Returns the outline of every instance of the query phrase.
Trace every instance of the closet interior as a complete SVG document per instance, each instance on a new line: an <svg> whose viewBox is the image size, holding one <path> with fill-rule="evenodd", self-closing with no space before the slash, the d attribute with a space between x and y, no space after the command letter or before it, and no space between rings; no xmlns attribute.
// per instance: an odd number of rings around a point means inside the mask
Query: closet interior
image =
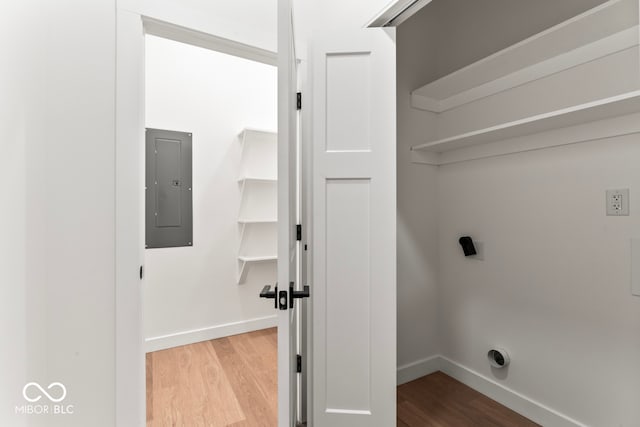
<svg viewBox="0 0 640 427"><path fill-rule="evenodd" d="M638 162L640 158L640 68L637 0L583 0L501 1L433 0L397 26L398 242L398 382L403 383L440 370L543 425L630 425L640 414L633 402L640 395L630 376L640 376L634 357L640 357L640 348L632 338L637 332L639 300L632 285L631 249L640 227L634 199L640 197ZM607 190L626 190L631 214L606 214ZM476 243L477 254L466 257L458 240L467 235ZM511 361L506 367L496 366L495 349L507 351ZM615 354L615 367L603 361ZM616 390L614 399L607 390Z"/></svg>

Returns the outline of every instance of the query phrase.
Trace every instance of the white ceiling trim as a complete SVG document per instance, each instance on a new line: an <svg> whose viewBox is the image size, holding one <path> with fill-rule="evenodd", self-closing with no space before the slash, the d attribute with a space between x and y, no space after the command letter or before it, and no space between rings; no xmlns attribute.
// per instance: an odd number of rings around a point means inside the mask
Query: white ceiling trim
<svg viewBox="0 0 640 427"><path fill-rule="evenodd" d="M144 29L147 34L153 35L211 50L263 63L277 67L277 53L228 39L216 36L163 21L147 17L143 17Z"/></svg>
<svg viewBox="0 0 640 427"><path fill-rule="evenodd" d="M390 3L369 22L365 27L394 27L399 25L415 14L421 9L433 0L395 0Z"/></svg>

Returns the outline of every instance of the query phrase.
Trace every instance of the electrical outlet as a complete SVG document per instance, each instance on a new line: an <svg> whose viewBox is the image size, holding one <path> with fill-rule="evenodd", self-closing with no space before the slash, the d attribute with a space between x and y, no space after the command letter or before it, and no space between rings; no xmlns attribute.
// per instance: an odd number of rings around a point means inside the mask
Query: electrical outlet
<svg viewBox="0 0 640 427"><path fill-rule="evenodd" d="M606 190L606 211L608 216L629 216L629 189L619 189L615 190Z"/></svg>

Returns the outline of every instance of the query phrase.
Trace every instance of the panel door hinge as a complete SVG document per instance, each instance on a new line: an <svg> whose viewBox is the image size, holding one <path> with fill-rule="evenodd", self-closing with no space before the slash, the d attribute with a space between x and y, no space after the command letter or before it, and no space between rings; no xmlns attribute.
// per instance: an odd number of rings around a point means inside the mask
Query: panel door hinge
<svg viewBox="0 0 640 427"><path fill-rule="evenodd" d="M296 358L296 371L297 373L301 373L302 371L302 357L301 355L297 355Z"/></svg>
<svg viewBox="0 0 640 427"><path fill-rule="evenodd" d="M297 92L296 97L296 108L297 110L301 110L302 108L302 94L301 92Z"/></svg>
<svg viewBox="0 0 640 427"><path fill-rule="evenodd" d="M296 239L297 241L301 241L302 239L302 226L301 224L297 224L296 227Z"/></svg>

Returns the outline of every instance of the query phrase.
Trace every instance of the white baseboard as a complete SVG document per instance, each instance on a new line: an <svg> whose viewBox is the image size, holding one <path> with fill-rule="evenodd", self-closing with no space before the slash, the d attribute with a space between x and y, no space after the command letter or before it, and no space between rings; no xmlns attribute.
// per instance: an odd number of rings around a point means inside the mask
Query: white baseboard
<svg viewBox="0 0 640 427"><path fill-rule="evenodd" d="M587 427L586 425L502 385L495 381L465 367L460 364L440 355L436 355L431 357L398 367L397 372L397 383L400 385L437 371L441 371L453 378L537 423L547 427Z"/></svg>
<svg viewBox="0 0 640 427"><path fill-rule="evenodd" d="M397 368L397 385L400 385L430 374L440 370L440 355L436 355L401 366Z"/></svg>
<svg viewBox="0 0 640 427"><path fill-rule="evenodd" d="M277 315L262 317L203 328L155 337L145 339L145 349L146 353L195 343L253 331L277 326Z"/></svg>
<svg viewBox="0 0 640 427"><path fill-rule="evenodd" d="M587 426L540 403L502 385L445 357L440 356L440 363L441 371L459 381L533 421L546 427L587 427Z"/></svg>

